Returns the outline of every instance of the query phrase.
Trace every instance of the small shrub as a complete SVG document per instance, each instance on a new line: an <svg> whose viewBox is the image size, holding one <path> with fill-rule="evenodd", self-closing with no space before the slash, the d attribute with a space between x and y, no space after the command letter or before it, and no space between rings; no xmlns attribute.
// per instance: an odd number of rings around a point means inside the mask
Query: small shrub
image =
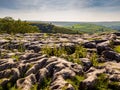
<svg viewBox="0 0 120 90"><path fill-rule="evenodd" d="M47 54L49 56L58 56L59 57L65 54L66 56L66 52L64 48L65 47L58 48L55 46L52 48L48 46L44 46L42 49L42 53L45 54Z"/></svg>
<svg viewBox="0 0 120 90"><path fill-rule="evenodd" d="M30 89L33 90L37 90L38 86L38 84L37 84L33 85L34 86Z"/></svg>
<svg viewBox="0 0 120 90"><path fill-rule="evenodd" d="M51 80L52 79L48 78L45 77L41 83L40 86L41 89L39 90L49 90L49 86L51 82Z"/></svg>
<svg viewBox="0 0 120 90"><path fill-rule="evenodd" d="M76 46L74 55L76 59L77 58L82 58L86 57L87 53L87 50L80 45L81 46Z"/></svg>
<svg viewBox="0 0 120 90"><path fill-rule="evenodd" d="M93 53L90 59L93 65L94 66L98 66L99 62L98 64L97 57L98 57L96 53Z"/></svg>
<svg viewBox="0 0 120 90"><path fill-rule="evenodd" d="M79 58L75 58L74 55L69 55L65 57L64 58L71 62L79 64L83 65L82 64L82 63L80 59Z"/></svg>
<svg viewBox="0 0 120 90"><path fill-rule="evenodd" d="M76 90L78 90L80 82L82 82L84 80L84 76L82 76L76 75L76 76L70 79L65 80L72 85L75 89Z"/></svg>
<svg viewBox="0 0 120 90"><path fill-rule="evenodd" d="M120 90L120 82L110 82L108 86L110 88L112 89L110 90Z"/></svg>
<svg viewBox="0 0 120 90"><path fill-rule="evenodd" d="M46 33L45 33L43 34L44 38L46 38L50 35Z"/></svg>
<svg viewBox="0 0 120 90"><path fill-rule="evenodd" d="M17 60L15 61L19 61L19 56L18 55L15 55L11 56L11 58Z"/></svg>
<svg viewBox="0 0 120 90"><path fill-rule="evenodd" d="M113 48L114 48L114 41L112 40L110 40L110 47Z"/></svg>
<svg viewBox="0 0 120 90"><path fill-rule="evenodd" d="M63 89L61 90L67 90L67 86L65 86L61 88Z"/></svg>
<svg viewBox="0 0 120 90"><path fill-rule="evenodd" d="M71 62L75 63L82 64L80 60L79 59L79 58L83 58L86 57L87 53L87 50L80 45L81 46L75 46L75 50L73 51L71 51L73 50L68 47L67 48L65 47L60 47L58 48L55 46L52 48L46 45L46 47L45 45L42 49L42 54L47 54L49 56L55 56L64 58Z"/></svg>
<svg viewBox="0 0 120 90"><path fill-rule="evenodd" d="M110 90L108 87L109 82L107 76L104 74L100 74L98 77L97 83L95 85L94 89L97 90Z"/></svg>
<svg viewBox="0 0 120 90"><path fill-rule="evenodd" d="M50 48L50 47L46 45L46 46L43 47L41 51L42 51L42 54L47 54L49 56L53 55L52 54L52 48Z"/></svg>
<svg viewBox="0 0 120 90"><path fill-rule="evenodd" d="M7 33L11 34L22 33L31 33L40 32L39 28L35 26L29 25L31 24L25 21L17 20L12 19L14 18L8 17L3 17L5 18L0 18L0 26L1 24L0 29L0 33Z"/></svg>
<svg viewBox="0 0 120 90"><path fill-rule="evenodd" d="M18 50L20 52L25 52L25 48L23 44L24 43L19 43Z"/></svg>

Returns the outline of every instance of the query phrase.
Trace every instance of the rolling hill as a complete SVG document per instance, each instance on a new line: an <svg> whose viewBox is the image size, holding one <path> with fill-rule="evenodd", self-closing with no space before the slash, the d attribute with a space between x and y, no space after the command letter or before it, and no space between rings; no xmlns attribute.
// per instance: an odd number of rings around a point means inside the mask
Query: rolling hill
<svg viewBox="0 0 120 90"><path fill-rule="evenodd" d="M85 23L82 24L76 24L69 26L65 26L66 28L74 30L79 32L93 34L93 33L97 33L110 32L114 32L118 31L110 28L107 28L107 27L93 24Z"/></svg>
<svg viewBox="0 0 120 90"><path fill-rule="evenodd" d="M115 32L118 30L110 28L110 25L108 28L109 23L108 26L106 23L105 25L107 26L102 26L105 24L101 25L100 23L93 23L92 22L90 23L91 22L87 23L83 22L85 23L81 22L55 22L43 21L45 22L41 21L43 22L37 21L31 21L31 25L36 26L43 32L46 33L60 33L75 34L87 33L90 34L96 33L111 32ZM100 25L97 25L98 24Z"/></svg>
<svg viewBox="0 0 120 90"><path fill-rule="evenodd" d="M119 30L120 30L120 21L116 21L108 22L64 22L52 21L53 22L49 21L48 22L58 26L70 26L76 24L85 24L83 23L89 24L93 24L107 27L112 29ZM46 22L45 21L45 23L46 23Z"/></svg>

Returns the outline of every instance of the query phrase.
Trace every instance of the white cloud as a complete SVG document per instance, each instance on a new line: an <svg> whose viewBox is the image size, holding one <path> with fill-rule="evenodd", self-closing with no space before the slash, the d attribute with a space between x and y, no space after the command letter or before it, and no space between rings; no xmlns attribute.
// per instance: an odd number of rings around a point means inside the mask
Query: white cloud
<svg viewBox="0 0 120 90"><path fill-rule="evenodd" d="M18 8L13 9L5 8L0 8L1 13L0 16L1 17L7 16L11 16L15 18L19 18L29 20L45 20L49 21L53 20L58 21L92 21L107 21L109 20L114 21L115 20L119 21L120 19L119 14L120 16L120 10L119 12L120 6L118 5L117 5L120 1L118 0L107 0L109 1L102 0L98 1L94 0L16 0L18 2L15 2L17 7ZM16 1L14 0L12 0L12 1ZM101 3L99 2L102 1ZM107 2L110 1L112 2Z"/></svg>

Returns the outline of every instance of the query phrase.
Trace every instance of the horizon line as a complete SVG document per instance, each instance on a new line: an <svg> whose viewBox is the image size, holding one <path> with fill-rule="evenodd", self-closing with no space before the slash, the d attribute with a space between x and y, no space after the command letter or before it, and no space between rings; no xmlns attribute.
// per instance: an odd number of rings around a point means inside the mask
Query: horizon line
<svg viewBox="0 0 120 90"><path fill-rule="evenodd" d="M114 20L116 21L61 21L57 20L59 21L55 20L57 21L53 20L50 21L48 20L49 21L45 20L46 21L38 20L21 20L24 21L29 21L42 22L120 22L120 20L118 21Z"/></svg>

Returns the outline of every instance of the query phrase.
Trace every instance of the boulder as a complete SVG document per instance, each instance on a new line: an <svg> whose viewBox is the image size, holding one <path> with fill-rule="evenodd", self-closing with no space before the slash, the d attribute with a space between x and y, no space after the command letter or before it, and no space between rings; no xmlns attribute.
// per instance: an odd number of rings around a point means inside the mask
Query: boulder
<svg viewBox="0 0 120 90"><path fill-rule="evenodd" d="M112 52L112 48L111 48L107 45L97 45L97 52L100 56L101 55L103 51L107 50L111 50Z"/></svg>
<svg viewBox="0 0 120 90"><path fill-rule="evenodd" d="M112 40L114 46L115 45L120 45L120 40L116 39L118 40Z"/></svg>
<svg viewBox="0 0 120 90"><path fill-rule="evenodd" d="M111 60L116 60L114 61L120 62L120 54L117 53L113 51L109 51L107 50L102 53L103 57Z"/></svg>
<svg viewBox="0 0 120 90"><path fill-rule="evenodd" d="M105 73L105 69L96 69L92 67L86 72L86 79L83 80L80 84L79 89L85 90L84 89L90 90L94 89L95 83L96 85L98 78L97 80L98 75L99 75L103 73Z"/></svg>
<svg viewBox="0 0 120 90"><path fill-rule="evenodd" d="M93 89L95 84L96 84L97 80L97 76L93 75L92 76L88 76L90 77L86 79L80 83L80 85L79 90L85 90L83 89L92 90Z"/></svg>
<svg viewBox="0 0 120 90"><path fill-rule="evenodd" d="M103 63L107 61L102 57L101 57L96 60L100 63Z"/></svg>
<svg viewBox="0 0 120 90"><path fill-rule="evenodd" d="M115 34L111 34L109 38L109 40L116 40L117 36Z"/></svg>
<svg viewBox="0 0 120 90"><path fill-rule="evenodd" d="M118 36L120 36L120 32L114 32L116 33L112 33Z"/></svg>
<svg viewBox="0 0 120 90"><path fill-rule="evenodd" d="M0 41L0 46L9 42L8 40L2 39Z"/></svg>
<svg viewBox="0 0 120 90"><path fill-rule="evenodd" d="M87 42L82 45L86 48L96 48L96 44L93 42Z"/></svg>
<svg viewBox="0 0 120 90"><path fill-rule="evenodd" d="M56 76L60 75L65 79L75 77L75 75L76 75L74 71L73 71L68 68L64 68L66 69L63 69L59 71L54 74L54 77L58 77Z"/></svg>
<svg viewBox="0 0 120 90"><path fill-rule="evenodd" d="M106 40L95 40L94 42L97 44L102 43L108 41Z"/></svg>
<svg viewBox="0 0 120 90"><path fill-rule="evenodd" d="M120 74L114 74L109 77L111 81L118 82L120 82Z"/></svg>
<svg viewBox="0 0 120 90"><path fill-rule="evenodd" d="M92 62L87 58L80 58L81 61L83 65L83 70L86 71L92 66Z"/></svg>
<svg viewBox="0 0 120 90"><path fill-rule="evenodd" d="M35 53L38 53L41 49L39 45L30 45L28 48L28 50L34 50Z"/></svg>

